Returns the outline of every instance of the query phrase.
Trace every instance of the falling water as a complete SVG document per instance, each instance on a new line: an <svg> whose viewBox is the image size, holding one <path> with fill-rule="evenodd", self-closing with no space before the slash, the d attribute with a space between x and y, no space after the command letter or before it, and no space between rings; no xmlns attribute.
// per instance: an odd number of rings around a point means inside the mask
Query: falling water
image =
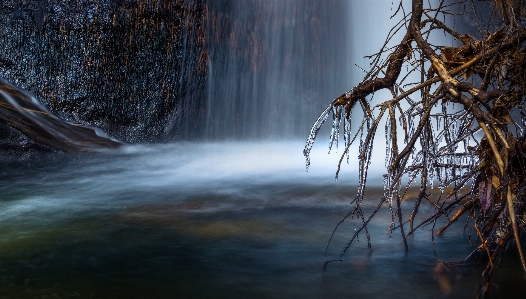
<svg viewBox="0 0 526 299"><path fill-rule="evenodd" d="M348 11L350 2L343 0L320 1L316 0L258 1L236 1L210 0L209 4L208 19L208 51L210 59L208 78L208 98L206 106L206 137L213 140L234 139L304 138L320 111L335 97L351 84L348 65L349 53L347 32L349 27Z"/></svg>
<svg viewBox="0 0 526 299"><path fill-rule="evenodd" d="M110 139L97 129L73 124L65 122L53 115L40 104L37 99L28 93L0 79L0 123L11 126L27 136L43 144L67 151L92 151L119 147L120 143Z"/></svg>

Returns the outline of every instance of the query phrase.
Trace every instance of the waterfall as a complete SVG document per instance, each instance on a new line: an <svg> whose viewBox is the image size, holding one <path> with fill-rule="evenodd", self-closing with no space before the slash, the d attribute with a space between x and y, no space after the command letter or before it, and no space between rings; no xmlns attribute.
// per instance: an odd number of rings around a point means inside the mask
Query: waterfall
<svg viewBox="0 0 526 299"><path fill-rule="evenodd" d="M304 138L317 116L330 101L349 87L348 62L349 54L347 44L349 26L347 13L350 2L343 0L322 1L318 0L275 0L239 1L209 0L207 47L210 59L209 65L206 110L206 128L205 137L212 140L237 139Z"/></svg>
<svg viewBox="0 0 526 299"><path fill-rule="evenodd" d="M368 61L362 57L379 49L388 31L399 18L389 19L398 4L384 1L308 0L257 0L253 1L197 0L181 3L170 1L148 1L141 4L130 0L122 1L103 0L100 4L84 0L67 7L58 0L35 1L38 5L2 4L0 12L6 16L1 22L0 37L7 49L0 56L0 76L35 95L48 110L67 121L100 127L114 137L127 142L152 142L195 139L202 140L307 138L310 127L329 102L358 83L364 74L355 64L365 69L369 68Z"/></svg>
<svg viewBox="0 0 526 299"><path fill-rule="evenodd" d="M391 19L397 8L398 1L363 0L351 1L339 0L323 1L319 0L243 1L209 0L208 5L207 34L207 51L210 57L207 76L207 92L204 137L210 140L237 139L306 138L311 126L330 101L358 84L365 74L362 69L369 70L369 60L364 58L380 49L389 31L401 18L401 13ZM406 11L410 11L410 1L403 1ZM390 44L395 44L402 37L399 33ZM379 98L386 93L378 93Z"/></svg>

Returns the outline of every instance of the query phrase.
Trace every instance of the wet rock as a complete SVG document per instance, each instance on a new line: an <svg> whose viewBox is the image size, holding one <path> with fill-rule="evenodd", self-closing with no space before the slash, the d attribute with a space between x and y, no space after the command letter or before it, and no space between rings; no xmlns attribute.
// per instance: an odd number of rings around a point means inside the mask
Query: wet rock
<svg viewBox="0 0 526 299"><path fill-rule="evenodd" d="M185 137L183 132L195 132L199 130L199 114L204 104L203 99L205 70L200 66L204 44L202 40L206 31L206 6L202 0L133 1L129 0L80 0L76 1L50 0L27 0L17 1L3 0L0 5L0 40L4 48L0 55L0 77L34 94L47 109L65 121L98 127L113 137L126 142L156 142ZM2 134L4 139L18 134ZM18 142L16 137L11 143Z"/></svg>

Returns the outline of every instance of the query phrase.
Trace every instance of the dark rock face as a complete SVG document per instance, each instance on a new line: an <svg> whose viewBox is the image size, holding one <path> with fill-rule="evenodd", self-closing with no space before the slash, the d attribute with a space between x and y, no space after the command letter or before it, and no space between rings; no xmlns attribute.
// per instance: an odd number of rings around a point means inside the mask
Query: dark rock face
<svg viewBox="0 0 526 299"><path fill-rule="evenodd" d="M207 58L204 48L206 31L206 6L203 0L152 0L146 1L124 0L2 0L0 4L0 39L3 49L0 53L0 77L34 94L48 110L66 121L99 127L113 137L126 142L144 142L163 141L198 133L204 102L204 82ZM9 129L2 128L2 138L20 138L18 133L6 133Z"/></svg>

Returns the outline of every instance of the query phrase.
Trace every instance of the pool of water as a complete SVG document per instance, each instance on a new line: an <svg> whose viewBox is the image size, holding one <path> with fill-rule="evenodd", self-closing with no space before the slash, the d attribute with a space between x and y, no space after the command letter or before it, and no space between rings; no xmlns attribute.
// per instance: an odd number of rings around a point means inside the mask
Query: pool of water
<svg viewBox="0 0 526 299"><path fill-rule="evenodd" d="M351 209L349 203L356 189L356 165L346 164L338 182L333 181L338 154L327 155L325 148L314 148L310 172L306 172L302 154L303 142L230 143L186 143L127 147L115 152L96 154L58 154L2 164L0 171L0 298L407 298L474 298L480 283L483 265L470 265L459 263L473 250L476 243L475 236L465 229L463 221L432 241L430 226L409 239L409 250L406 254L400 234L385 235L391 218L387 206L369 226L373 252L369 252L364 234L352 245L342 262L332 263L323 271L325 261L336 258L354 230L353 221L347 221L341 226L327 250L326 244L335 226ZM503 298L526 290L518 259L513 253L503 261L495 279L494 298ZM381 193L379 174L372 172L372 186L366 194L368 208L375 206ZM433 212L431 206L423 206L421 219Z"/></svg>

